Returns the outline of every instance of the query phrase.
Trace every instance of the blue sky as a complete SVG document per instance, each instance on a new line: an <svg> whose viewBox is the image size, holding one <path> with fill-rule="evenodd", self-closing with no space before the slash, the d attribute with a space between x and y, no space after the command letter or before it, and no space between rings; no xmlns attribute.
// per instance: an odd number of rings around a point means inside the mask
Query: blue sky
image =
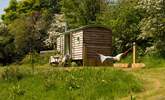
<svg viewBox="0 0 165 100"><path fill-rule="evenodd" d="M3 9L7 7L8 5L10 0L0 0L0 15L4 13Z"/></svg>

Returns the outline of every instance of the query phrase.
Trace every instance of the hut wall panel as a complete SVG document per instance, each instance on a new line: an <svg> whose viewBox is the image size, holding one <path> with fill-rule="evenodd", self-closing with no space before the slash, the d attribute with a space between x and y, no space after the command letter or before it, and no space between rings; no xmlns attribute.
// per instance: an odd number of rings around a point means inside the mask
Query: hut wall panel
<svg viewBox="0 0 165 100"><path fill-rule="evenodd" d="M78 32L73 32L71 38L72 36L72 58L73 60L82 59L83 47L83 31L76 31ZM78 40L79 37L79 42Z"/></svg>
<svg viewBox="0 0 165 100"><path fill-rule="evenodd" d="M57 51L59 51L62 55L64 52L64 36L62 34L61 36L57 38Z"/></svg>
<svg viewBox="0 0 165 100"><path fill-rule="evenodd" d="M89 65L93 65L92 63L90 64L90 62L93 62L97 64L101 64L100 62L99 55L96 53L99 53L105 55L110 56L112 52L112 34L111 30L110 30L103 28L99 28L95 27L97 28L88 28L84 30L84 44L86 45L84 45L86 52L86 57L88 62L86 63L89 63Z"/></svg>
<svg viewBox="0 0 165 100"><path fill-rule="evenodd" d="M60 52L60 37L58 37L57 40L57 51Z"/></svg>
<svg viewBox="0 0 165 100"><path fill-rule="evenodd" d="M62 35L61 38L61 53L64 54L64 35Z"/></svg>

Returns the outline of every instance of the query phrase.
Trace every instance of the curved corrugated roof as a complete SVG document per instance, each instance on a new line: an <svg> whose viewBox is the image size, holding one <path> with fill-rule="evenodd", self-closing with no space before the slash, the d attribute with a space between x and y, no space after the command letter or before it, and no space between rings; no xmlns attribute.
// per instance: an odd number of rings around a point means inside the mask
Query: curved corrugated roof
<svg viewBox="0 0 165 100"><path fill-rule="evenodd" d="M94 24L90 24L92 25L86 25L78 28L72 29L63 33L64 34L69 34L69 33L81 30L88 28L94 28L95 27L104 28L111 31L112 30L108 27L104 25L100 25L96 24L98 25Z"/></svg>

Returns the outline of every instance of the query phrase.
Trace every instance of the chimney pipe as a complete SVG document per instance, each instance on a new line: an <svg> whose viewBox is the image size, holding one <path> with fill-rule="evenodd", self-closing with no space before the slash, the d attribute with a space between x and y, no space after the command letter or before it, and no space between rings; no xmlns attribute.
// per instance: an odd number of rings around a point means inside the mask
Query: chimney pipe
<svg viewBox="0 0 165 100"><path fill-rule="evenodd" d="M66 32L68 27L67 26L67 22L65 22L65 32Z"/></svg>

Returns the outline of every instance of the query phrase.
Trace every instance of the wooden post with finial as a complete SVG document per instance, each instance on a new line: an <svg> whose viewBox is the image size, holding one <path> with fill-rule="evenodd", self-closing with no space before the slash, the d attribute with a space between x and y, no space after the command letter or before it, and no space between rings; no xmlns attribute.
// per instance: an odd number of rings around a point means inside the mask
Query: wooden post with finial
<svg viewBox="0 0 165 100"><path fill-rule="evenodd" d="M136 62L136 44L137 43L133 42L133 64L137 63Z"/></svg>

